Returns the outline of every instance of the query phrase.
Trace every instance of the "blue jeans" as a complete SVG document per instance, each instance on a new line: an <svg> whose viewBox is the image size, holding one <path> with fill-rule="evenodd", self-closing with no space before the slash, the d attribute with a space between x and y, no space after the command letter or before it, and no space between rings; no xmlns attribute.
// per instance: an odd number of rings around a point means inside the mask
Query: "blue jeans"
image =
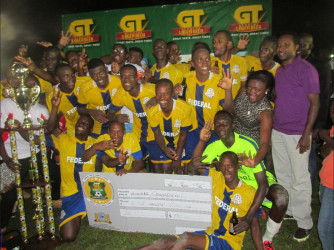
<svg viewBox="0 0 334 250"><path fill-rule="evenodd" d="M318 222L318 233L324 250L333 250L334 246L334 242L333 238L334 232L334 212L333 214L334 208L334 189L329 188L324 186L321 183L319 189L321 206L320 210Z"/></svg>

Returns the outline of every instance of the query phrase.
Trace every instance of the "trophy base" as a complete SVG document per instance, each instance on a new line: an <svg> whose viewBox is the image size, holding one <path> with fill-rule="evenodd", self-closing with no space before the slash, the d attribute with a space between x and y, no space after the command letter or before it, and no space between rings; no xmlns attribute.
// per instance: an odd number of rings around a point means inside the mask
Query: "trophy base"
<svg viewBox="0 0 334 250"><path fill-rule="evenodd" d="M24 249L30 250L41 249L53 249L62 244L62 240L57 236L52 237L51 233L46 232L42 239L41 238L40 240L38 235L32 236L34 237L29 238L27 243L24 243Z"/></svg>
<svg viewBox="0 0 334 250"><path fill-rule="evenodd" d="M31 128L32 124L32 120L28 117L25 117L22 124L22 128L27 129Z"/></svg>

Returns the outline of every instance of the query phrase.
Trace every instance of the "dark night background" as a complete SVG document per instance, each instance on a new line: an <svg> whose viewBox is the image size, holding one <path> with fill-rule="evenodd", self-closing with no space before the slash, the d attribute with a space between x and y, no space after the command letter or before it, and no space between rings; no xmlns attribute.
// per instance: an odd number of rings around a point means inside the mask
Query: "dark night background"
<svg viewBox="0 0 334 250"><path fill-rule="evenodd" d="M69 0L46 1L36 0L0 0L1 14L1 72L7 64L9 59L13 56L18 45L24 41L30 45L29 51L38 57L36 42L41 40L50 41L56 45L59 38L61 29L61 15L73 13L116 9L142 7L145 6L197 2L202 2L191 0L169 0L165 1L153 0L140 1L128 0L119 1L83 0L79 1ZM334 0L272 0L273 4L272 14L272 31L273 35L279 35L282 31L306 32L310 33L314 36L315 44L315 52L324 49L334 51ZM239 0L239 2L247 4L247 0Z"/></svg>

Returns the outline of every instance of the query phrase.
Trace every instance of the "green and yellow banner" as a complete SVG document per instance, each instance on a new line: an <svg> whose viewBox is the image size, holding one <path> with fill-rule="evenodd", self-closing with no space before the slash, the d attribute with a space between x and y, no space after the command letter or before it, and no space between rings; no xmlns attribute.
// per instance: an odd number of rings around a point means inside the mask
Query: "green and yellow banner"
<svg viewBox="0 0 334 250"><path fill-rule="evenodd" d="M213 35L219 30L227 30L231 32L233 38L234 44L237 44L239 35L249 34L251 41L248 46L247 51L255 51L259 49L260 44L264 37L271 34L272 12L272 0L252 0L242 1L230 0L232 1L214 2L206 2L186 4L169 5L122 9L72 14L67 14L62 16L62 23L64 31L69 29L73 35L72 42L68 48L76 50L85 48L90 58L97 57L110 53L112 46L116 43L120 43L125 44L127 48L134 47L139 47L144 50L145 57L149 57L150 63L154 63L152 52L152 48L154 40L161 38L167 41L173 41L177 42L183 54L190 54L193 44L199 41L208 43L211 46Z"/></svg>

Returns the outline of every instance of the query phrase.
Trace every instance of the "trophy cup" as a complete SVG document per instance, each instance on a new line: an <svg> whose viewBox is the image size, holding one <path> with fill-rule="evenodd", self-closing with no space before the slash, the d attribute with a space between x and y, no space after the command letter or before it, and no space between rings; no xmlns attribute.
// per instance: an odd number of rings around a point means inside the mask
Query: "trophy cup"
<svg viewBox="0 0 334 250"><path fill-rule="evenodd" d="M28 112L37 99L40 93L40 87L37 85L33 87L26 86L24 82L30 72L29 68L22 64L13 64L12 69L12 76L20 80L19 86L10 88L7 91L8 95L11 97L24 113L25 117L23 122L22 127L27 129L31 127L32 123L30 116Z"/></svg>
<svg viewBox="0 0 334 250"><path fill-rule="evenodd" d="M43 121L38 120L40 126L32 126L32 120L29 114L30 109L37 99L40 92L40 88L38 85L34 86L26 86L25 81L29 74L30 73L29 68L22 64L17 63L12 65L12 75L19 80L19 84L8 89L7 92L9 96L19 107L24 113L24 119L20 129L27 130L29 135L29 139L31 155L31 162L30 179L30 183L21 183L20 171L20 167L16 166L15 176L17 191L18 206L20 217L22 237L27 249L28 248L35 248L31 245L49 248L49 247L58 245L59 238L55 236L55 229L51 193L51 189L46 149ZM23 201L22 188L31 188L32 190L33 203L35 208L35 214L33 217L36 225L37 237L33 237L28 240L28 235ZM35 144L34 139L34 130L38 130L41 143L40 145L42 158L44 179L39 177ZM15 133L18 129L13 126L9 130L9 135L11 146L12 158L15 163L19 163L17 153ZM41 187L45 187L45 198L47 210L49 226L49 233L45 233L45 226L43 206L42 189ZM8 126L14 125L14 121L13 117L9 117Z"/></svg>

